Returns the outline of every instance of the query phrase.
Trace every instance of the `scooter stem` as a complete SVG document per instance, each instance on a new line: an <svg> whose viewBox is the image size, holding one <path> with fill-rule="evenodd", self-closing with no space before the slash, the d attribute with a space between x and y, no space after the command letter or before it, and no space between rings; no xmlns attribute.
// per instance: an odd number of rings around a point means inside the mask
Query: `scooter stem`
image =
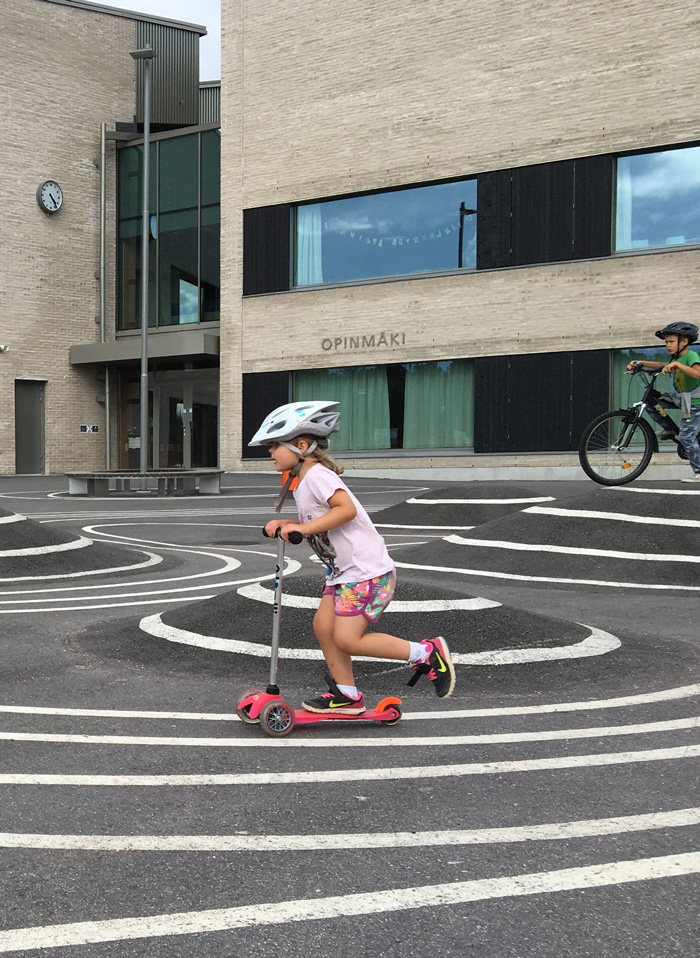
<svg viewBox="0 0 700 958"><path fill-rule="evenodd" d="M266 690L268 694L279 695L279 688L277 684L281 611L281 603L284 568L285 539L278 535L278 545L277 562L274 587L273 608L273 622L271 646L270 668L269 683Z"/></svg>

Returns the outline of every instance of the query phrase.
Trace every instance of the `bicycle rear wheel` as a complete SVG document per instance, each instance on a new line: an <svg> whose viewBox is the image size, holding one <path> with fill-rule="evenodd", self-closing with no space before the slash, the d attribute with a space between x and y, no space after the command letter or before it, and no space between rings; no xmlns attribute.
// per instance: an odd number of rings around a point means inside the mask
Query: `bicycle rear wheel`
<svg viewBox="0 0 700 958"><path fill-rule="evenodd" d="M626 484L638 477L646 468L656 447L653 429L644 419L628 423L628 413L625 409L605 413L594 420L586 427L579 444L579 459L584 472L597 483L609 486Z"/></svg>

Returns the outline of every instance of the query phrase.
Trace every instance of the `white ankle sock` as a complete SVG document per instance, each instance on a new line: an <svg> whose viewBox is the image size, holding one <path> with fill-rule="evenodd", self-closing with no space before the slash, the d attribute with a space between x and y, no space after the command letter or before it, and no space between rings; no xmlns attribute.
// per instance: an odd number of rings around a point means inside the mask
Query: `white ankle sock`
<svg viewBox="0 0 700 958"><path fill-rule="evenodd" d="M409 642L410 646L409 663L414 664L423 663L427 661L428 657L428 651L425 645L411 641Z"/></svg>
<svg viewBox="0 0 700 958"><path fill-rule="evenodd" d="M359 694L358 689L354 686L338 685L338 690L344 695L351 699L355 700L359 698Z"/></svg>

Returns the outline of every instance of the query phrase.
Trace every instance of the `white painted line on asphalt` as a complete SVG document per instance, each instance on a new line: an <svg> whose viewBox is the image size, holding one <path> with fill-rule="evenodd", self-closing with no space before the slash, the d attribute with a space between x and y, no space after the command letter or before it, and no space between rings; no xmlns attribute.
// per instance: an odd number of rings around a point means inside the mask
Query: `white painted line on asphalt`
<svg viewBox="0 0 700 958"><path fill-rule="evenodd" d="M491 608L501 607L501 603L477 597L472 598L423 600L393 600L384 613L399 612L405 613L414 612L436 612L454 610L475 611ZM273 590L265 588L259 585L252 585L237 589L239 595L250 599L268 604L273 606L275 598ZM317 609L320 604L320 597L312 597L302 596L285 593L283 599L283 605L296 608Z"/></svg>
<svg viewBox="0 0 700 958"><path fill-rule="evenodd" d="M93 544L93 540L80 536L77 539L69 542L42 546L29 547L21 549L10 549L0 550L0 557L17 557L34 556L52 554L80 549L84 548Z"/></svg>
<svg viewBox="0 0 700 958"><path fill-rule="evenodd" d="M148 599L140 601L123 602L119 601L101 604L82 604L73 606L53 607L37 607L27 608L25 603L19 608L14 609L0 608L0 615L23 614L35 615L52 612L80 611L102 609L141 606L145 605L189 602L206 600L214 597L214 594L194 597L186 596L181 598L155 599ZM214 588L212 584L207 588ZM66 600L54 600L58 601L68 601Z"/></svg>
<svg viewBox="0 0 700 958"><path fill-rule="evenodd" d="M579 642L570 645L547 648L534 648L497 650L475 653L452 653L454 664L487 666L581 658L605 654L620 647L621 643L617 637L596 628L583 625L590 630L590 635ZM138 625L141 630L154 636L171 642L219 651L269 658L270 645L205 635L173 627L161 621L159 614L143 618ZM306 649L280 647L279 659L318 661L324 660L320 648ZM366 657L368 661L397 663L397 660Z"/></svg>
<svg viewBox="0 0 700 958"><path fill-rule="evenodd" d="M404 525L393 523L374 523L376 528L423 530L431 529L444 530L460 530L467 531L476 527L472 525L466 526L452 526L430 525Z"/></svg>
<svg viewBox="0 0 700 958"><path fill-rule="evenodd" d="M696 592L700 591L700 586L682 585L673 583L665 584L641 582L626 582L564 577L540 576L501 572L489 570L448 567L407 563L396 561L395 566L399 568L439 572L449 572L464 575L487 578L493 578L518 581L560 583L564 584L593 585L614 588L631 588L656 591L685 591Z"/></svg>
<svg viewBox="0 0 700 958"><path fill-rule="evenodd" d="M217 588L230 588L235 582L208 583L197 585L180 585L175 590L171 587L167 589L154 589L149 591L127 592L121 593L117 596L111 595L96 596L92 595L83 597L85 601L93 601L103 599L123 599L135 597L161 596L164 592L190 593ZM52 601L64 603L77 603L73 606L69 606L66 610L84 608L81 596L71 596L65 597L53 596L49 599L4 599L5 594L15 595L24 593L1 593L0 598L0 606L21 604L27 606L35 605L48 601ZM113 585L108 588L128 588L132 583L122 583ZM151 582L141 583L145 585L160 585L160 581L156 580ZM241 563L236 560L231 560L235 563L231 570L235 570ZM218 574L223 576L224 570L219 570ZM193 600L201 598L192 595ZM217 573L208 573L205 575L211 575ZM60 590L45 590L54 592ZM192 576L193 579L200 576ZM68 591L76 591L72 589Z"/></svg>
<svg viewBox="0 0 700 958"><path fill-rule="evenodd" d="M505 540L488 540L464 537L457 535L444 536L444 541L459 545L471 546L519 551L545 552L585 556L616 558L640 561L690 563L700 564L700 555L654 554L621 551L539 544L524 543Z"/></svg>
<svg viewBox="0 0 700 958"><path fill-rule="evenodd" d="M618 726L449 736L358 738L360 737L313 738L300 736L289 739L202 737L103 735L20 732L0 732L0 741L9 741L70 744L163 747L229 748L292 747L317 749L403 747L449 747L469 745L504 744L597 738L601 739L629 735L656 734L696 728L700 725L699 716L680 719Z"/></svg>
<svg viewBox="0 0 700 958"><path fill-rule="evenodd" d="M403 715L402 721L438 720L478 717L493 717L563 713L575 711L597 711L603 709L632 707L670 701L676 701L700 695L700 683L654 692L606 699L551 703L532 706L513 706L498 708L428 711L416 711ZM82 717L194 721L227 722L239 720L236 713L204 713L190 712L71 708L5 705L0 705L0 713Z"/></svg>
<svg viewBox="0 0 700 958"><path fill-rule="evenodd" d="M608 487L608 491L614 491L630 493L642 493L666 496L700 496L700 490L688 489L666 489L640 488L629 486L619 487Z"/></svg>
<svg viewBox="0 0 700 958"><path fill-rule="evenodd" d="M63 835L40 833L0 833L0 848L23 848L48 850L190 852L245 852L320 851L352 849L429 847L435 846L507 844L534 841L557 841L632 833L644 831L692 826L700 823L700 808L692 807L673 811L608 818L497 828L432 830L420 832L386 832L291 835L241 834L227 835Z"/></svg>
<svg viewBox="0 0 700 958"><path fill-rule="evenodd" d="M21 773L0 773L0 786L141 787L229 787L319 784L324 786L336 782L346 786L352 782L415 780L547 771L566 769L613 766L685 759L700 757L700 744L660 749L565 756L525 760L503 760L498 762L402 767L324 769L310 772L298 771L287 772L279 771L256 773L128 775Z"/></svg>
<svg viewBox="0 0 700 958"><path fill-rule="evenodd" d="M220 567L204 572L168 578L155 578L137 581L119 581L111 583L102 583L95 585L85 585L65 586L57 588L48 588L24 590L9 590L1 592L1 596L30 595L40 592L43 594L59 592L87 592L91 590L117 590L139 586L160 585L169 583L186 582L197 579L224 575L236 570L242 564L238 559L222 556L218 556L224 563ZM149 562L118 569L101 571L130 571L157 563ZM158 563L163 562L162 557L154 556ZM201 588L209 588L214 587L211 583Z"/></svg>
<svg viewBox="0 0 700 958"><path fill-rule="evenodd" d="M660 528L671 526L691 527L700 528L700 520L684 519L676 519L665 516L636 516L612 512L589 510L584 510L534 506L521 511L531 513L543 515L560 516L568 518L587 518L643 524L655 525Z"/></svg>
<svg viewBox="0 0 700 958"><path fill-rule="evenodd" d="M467 903L606 887L696 874L700 872L700 852L688 852L651 858L610 862L545 872L535 872L503 877L393 889L379 889L368 892L319 898L269 902L224 908L13 929L0 932L0 953L81 946L86 944L229 931L235 928L261 927L307 921L328 921L337 918L442 907Z"/></svg>
<svg viewBox="0 0 700 958"><path fill-rule="evenodd" d="M450 504L459 505L475 505L479 504L488 505L504 505L554 501L556 497L546 496L539 497L514 498L494 499L478 498L470 499L466 498L452 499L437 499L411 498L406 500L407 504L434 505Z"/></svg>
<svg viewBox="0 0 700 958"><path fill-rule="evenodd" d="M162 563L163 557L143 550L139 550L140 554L144 554L149 557L146 561L124 566L94 569L70 573L26 576L14 576L0 579L0 583L9 582L14 583L28 581L38 581L77 578L96 575L104 575L127 571L131 572L153 566ZM103 586L84 586L80 585L72 588L100 588Z"/></svg>
<svg viewBox="0 0 700 958"><path fill-rule="evenodd" d="M21 521L27 521L27 516L19 514L10 514L12 515L4 516L0 517L0 524L4 524L13 523Z"/></svg>

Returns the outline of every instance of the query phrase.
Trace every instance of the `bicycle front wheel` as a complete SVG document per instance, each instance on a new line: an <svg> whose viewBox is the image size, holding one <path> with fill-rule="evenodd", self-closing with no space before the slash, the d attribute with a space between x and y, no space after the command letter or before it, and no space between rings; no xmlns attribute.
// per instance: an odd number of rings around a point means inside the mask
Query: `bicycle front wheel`
<svg viewBox="0 0 700 958"><path fill-rule="evenodd" d="M594 420L586 427L579 445L579 459L584 472L597 483L609 486L623 485L636 479L648 466L655 448L654 434L650 425L644 420L628 422L628 413L625 409L605 413Z"/></svg>

